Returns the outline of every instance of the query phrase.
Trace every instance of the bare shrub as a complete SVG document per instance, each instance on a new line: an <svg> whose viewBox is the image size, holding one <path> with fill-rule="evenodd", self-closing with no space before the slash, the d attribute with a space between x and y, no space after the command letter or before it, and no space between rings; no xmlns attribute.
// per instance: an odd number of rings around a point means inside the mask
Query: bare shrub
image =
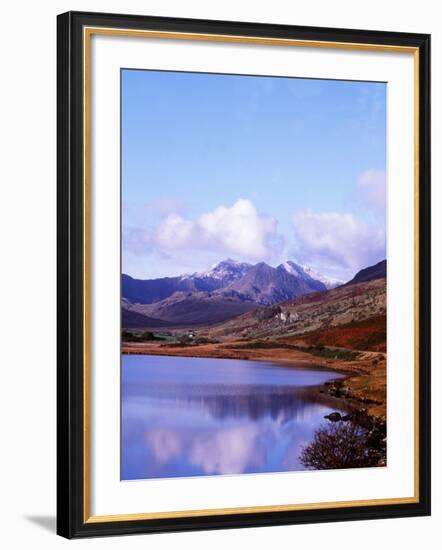
<svg viewBox="0 0 442 550"><path fill-rule="evenodd" d="M377 465L382 457L379 451L367 444L367 430L351 422L337 422L320 427L316 432L312 443L305 447L302 451L300 457L300 461L306 468L319 470L366 467Z"/></svg>

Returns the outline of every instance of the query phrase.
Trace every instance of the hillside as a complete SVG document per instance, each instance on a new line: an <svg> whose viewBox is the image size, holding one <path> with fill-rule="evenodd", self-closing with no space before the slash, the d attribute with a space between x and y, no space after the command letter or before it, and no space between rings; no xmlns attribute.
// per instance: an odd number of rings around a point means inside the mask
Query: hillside
<svg viewBox="0 0 442 550"><path fill-rule="evenodd" d="M227 294L198 292L192 293L177 292L160 302L152 304L141 304L127 305L124 306L141 317L145 316L166 322L169 326L188 326L217 323L255 309L257 305L254 301L238 296L233 291ZM145 322L144 327L155 326Z"/></svg>
<svg viewBox="0 0 442 550"><path fill-rule="evenodd" d="M133 278L123 273L122 278L122 296L127 302L132 303L149 304L158 302L167 298L176 292L187 292L212 291L218 288L216 282L209 280L203 281L196 279L177 277L168 277L157 279L143 280Z"/></svg>
<svg viewBox="0 0 442 550"><path fill-rule="evenodd" d="M387 265L386 260L384 260L374 265L361 270L357 273L353 279L346 283L348 285L369 281L382 278L386 278L387 274Z"/></svg>
<svg viewBox="0 0 442 550"><path fill-rule="evenodd" d="M122 313L121 320L123 328L142 328L146 327L155 328L165 328L171 325L166 321L153 318L147 316L131 310L122 307Z"/></svg>
<svg viewBox="0 0 442 550"><path fill-rule="evenodd" d="M356 321L333 327L321 329L301 335L299 340L310 346L330 346L367 351L386 352L386 315L378 315L362 321Z"/></svg>
<svg viewBox="0 0 442 550"><path fill-rule="evenodd" d="M214 337L242 337L252 338L297 336L310 332L327 329L350 323L360 322L373 317L386 315L386 279L378 279L372 281L343 286L321 293L310 294L296 299L287 301L270 308L261 308L213 327L209 332Z"/></svg>

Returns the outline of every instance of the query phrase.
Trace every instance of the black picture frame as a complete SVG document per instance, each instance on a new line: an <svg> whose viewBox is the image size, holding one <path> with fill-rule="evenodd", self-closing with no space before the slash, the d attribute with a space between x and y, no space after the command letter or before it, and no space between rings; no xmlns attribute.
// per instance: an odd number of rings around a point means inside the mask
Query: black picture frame
<svg viewBox="0 0 442 550"><path fill-rule="evenodd" d="M67 538L210 529L231 528L419 516L430 515L430 196L430 36L426 34L403 33L187 19L76 12L69 12L58 16L57 63L57 178L58 182L57 261L58 280L57 289L58 312L57 317L58 366L57 375L57 534ZM418 205L419 281L418 297L419 301L419 392L417 397L419 410L419 498L413 503L335 507L311 510L273 511L223 514L192 517L178 517L91 522L85 517L84 405L85 401L84 354L84 236L85 218L83 188L84 168L84 119L83 52L85 27L100 27L255 37L410 47L416 50L419 61L419 144L419 201Z"/></svg>

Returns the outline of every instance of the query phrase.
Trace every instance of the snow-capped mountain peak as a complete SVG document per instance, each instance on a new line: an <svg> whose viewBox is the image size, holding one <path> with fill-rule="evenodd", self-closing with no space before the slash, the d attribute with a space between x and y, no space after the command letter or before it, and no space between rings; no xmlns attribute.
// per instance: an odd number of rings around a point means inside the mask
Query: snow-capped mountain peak
<svg viewBox="0 0 442 550"><path fill-rule="evenodd" d="M238 262L234 260L230 259L226 259L211 266L211 267L208 271L196 274L201 278L205 277L222 280L226 279L230 279L235 280L245 275L252 265L245 262Z"/></svg>
<svg viewBox="0 0 442 550"><path fill-rule="evenodd" d="M295 261L287 260L281 264L281 267L285 269L289 273L302 279L308 279L321 282L328 290L344 284L344 281L337 278L333 278L325 275L307 266L295 263Z"/></svg>
<svg viewBox="0 0 442 550"><path fill-rule="evenodd" d="M305 272L311 277L321 282L325 285L328 290L338 287L345 283L345 281L341 279L327 276L307 266L302 266Z"/></svg>
<svg viewBox="0 0 442 550"><path fill-rule="evenodd" d="M293 275L298 276L305 277L306 273L305 269L300 265L290 260L285 260L281 265L287 272Z"/></svg>

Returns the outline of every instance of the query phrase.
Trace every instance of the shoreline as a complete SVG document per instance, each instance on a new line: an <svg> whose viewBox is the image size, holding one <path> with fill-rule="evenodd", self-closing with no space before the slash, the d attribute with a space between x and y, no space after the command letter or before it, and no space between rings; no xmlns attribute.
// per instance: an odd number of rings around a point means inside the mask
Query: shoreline
<svg viewBox="0 0 442 550"><path fill-rule="evenodd" d="M153 356L176 357L182 357L198 359L210 358L211 359L266 362L274 363L294 368L310 368L320 370L325 370L339 373L348 376L348 370L331 367L329 364L319 363L314 363L307 359L282 359L276 358L241 356L233 357L230 355L225 355L219 354L215 355L189 354L185 353L179 354L170 352L170 353L157 352L133 351L124 350L120 355L138 355Z"/></svg>
<svg viewBox="0 0 442 550"><path fill-rule="evenodd" d="M343 410L353 410L355 415L361 415L372 418L376 421L385 421L386 413L386 377L385 354L378 352L360 352L357 358L350 360L323 358L314 355L305 351L281 348L259 349L253 348L243 349L240 342L226 342L214 344L203 344L178 347L172 347L162 343L140 343L122 342L121 355L151 355L177 357L247 360L278 363L290 367L323 369L340 374L344 377L315 387L318 394L336 403L337 409L341 404Z"/></svg>

